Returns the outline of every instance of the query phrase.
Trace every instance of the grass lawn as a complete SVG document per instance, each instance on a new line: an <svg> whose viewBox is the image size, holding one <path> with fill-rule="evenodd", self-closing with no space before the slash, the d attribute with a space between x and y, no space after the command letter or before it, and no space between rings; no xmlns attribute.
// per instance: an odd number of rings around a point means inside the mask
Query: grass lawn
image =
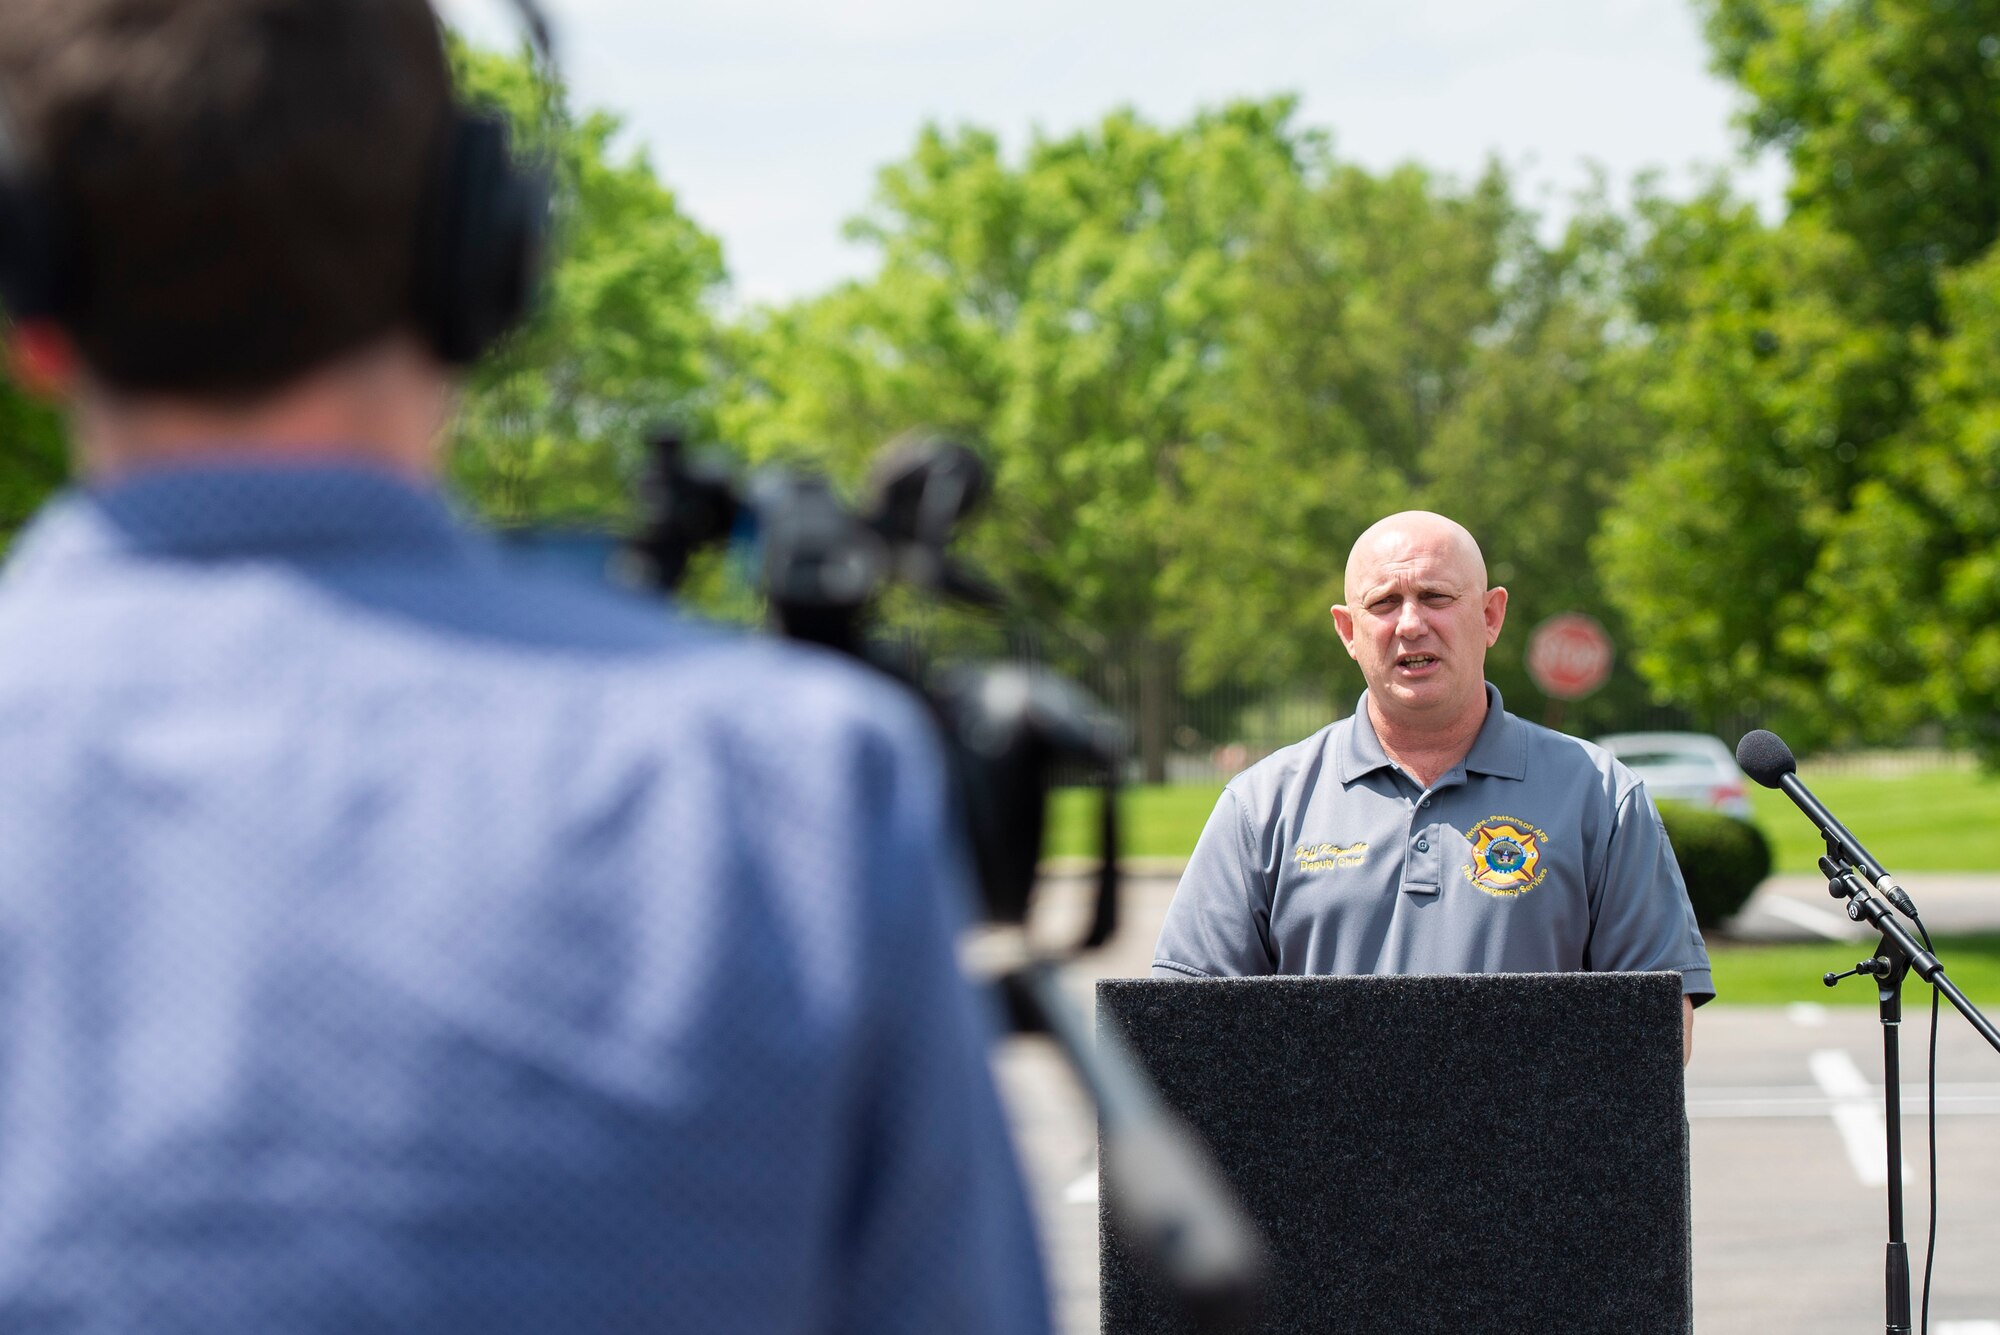
<svg viewBox="0 0 2000 1335"><path fill-rule="evenodd" d="M1855 775L1805 776L1807 786L1885 866L1906 879L1905 873L1961 871L2000 871L2000 778L1970 772L1938 771L1899 777L1875 777ZM1823 849L1816 830L1784 793L1753 786L1751 791L1757 822L1772 842L1777 871L1812 873Z"/></svg>
<svg viewBox="0 0 2000 1335"><path fill-rule="evenodd" d="M1926 872L2000 872L2000 780L1963 772L1937 772L1900 777L1808 776L1808 785L1881 861L1907 879ZM1729 1004L1777 1004L1809 1000L1831 1005L1873 1006L1873 987L1853 978L1829 990L1819 980L1823 973L1851 968L1864 948L1858 943L1751 945L1715 941L1711 950L1718 992ZM1124 851L1137 857L1186 858L1222 787L1214 783L1129 789L1122 797ZM2000 1016L2000 933L1941 937L1936 945L1953 981L1982 1009ZM1752 788L1758 824L1772 840L1777 871L1812 874L1820 850L1814 828L1781 792ZM1095 795L1068 789L1054 795L1047 849L1051 855L1095 854ZM1913 976L1906 985L1905 1002L1909 1017L1929 1004L1929 987Z"/></svg>
<svg viewBox="0 0 2000 1335"><path fill-rule="evenodd" d="M1884 864L1899 874L1954 871L2000 871L2000 778L1964 772L1941 771L1900 777L1836 776L1807 778L1812 790ZM1121 809L1125 853L1138 856L1184 858L1189 854L1222 786L1218 783L1131 788L1125 792ZM1752 787L1757 822L1771 841L1778 872L1812 873L1820 850L1816 830L1781 792ZM1065 789L1054 796L1046 852L1053 856L1095 853L1094 795Z"/></svg>
<svg viewBox="0 0 2000 1335"><path fill-rule="evenodd" d="M1125 855L1186 859L1222 789L1221 782L1209 784L1167 785L1129 788L1121 792L1120 807L1122 851ZM1055 793L1050 806L1049 826L1044 842L1045 856L1094 856L1097 852L1098 797L1095 790L1063 789Z"/></svg>
<svg viewBox="0 0 2000 1335"><path fill-rule="evenodd" d="M1875 1006L1876 994L1872 979L1843 979L1835 988L1825 988L1820 977L1826 972L1848 970L1870 950L1868 944L1827 942L1778 945L1734 945L1711 943L1711 958L1719 1001L1729 1004L1757 1005L1812 1001L1830 1005ZM1946 967L1947 975L1989 1018L2000 1014L2000 933L1935 937L1936 952ZM1904 986L1905 1022L1913 1022L1918 1011L1929 1006L1931 988L1912 972ZM1952 1011L1947 1000L1942 1010ZM1954 1018L1944 1023L1963 1023Z"/></svg>

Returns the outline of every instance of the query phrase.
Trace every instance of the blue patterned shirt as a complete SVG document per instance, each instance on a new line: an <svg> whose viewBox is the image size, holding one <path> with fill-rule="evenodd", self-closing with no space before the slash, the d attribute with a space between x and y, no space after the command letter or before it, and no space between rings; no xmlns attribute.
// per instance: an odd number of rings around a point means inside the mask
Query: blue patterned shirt
<svg viewBox="0 0 2000 1335"><path fill-rule="evenodd" d="M912 701L834 657L693 626L636 597L522 570L454 519L439 494L362 467L204 465L156 472L56 501L21 539L0 586L0 1330L193 1332L1044 1332L1048 1305L1019 1177L984 1057L989 1030L951 954L966 891L932 739Z"/></svg>

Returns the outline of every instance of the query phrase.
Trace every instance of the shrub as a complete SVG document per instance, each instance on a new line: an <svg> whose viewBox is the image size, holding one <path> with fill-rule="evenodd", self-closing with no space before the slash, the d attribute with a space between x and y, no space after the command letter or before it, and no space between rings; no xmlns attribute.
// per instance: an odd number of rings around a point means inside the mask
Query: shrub
<svg viewBox="0 0 2000 1335"><path fill-rule="evenodd" d="M1705 929L1717 926L1737 912L1772 869L1772 855L1767 841L1757 826L1722 814L1672 802L1662 802L1659 809L1699 924Z"/></svg>

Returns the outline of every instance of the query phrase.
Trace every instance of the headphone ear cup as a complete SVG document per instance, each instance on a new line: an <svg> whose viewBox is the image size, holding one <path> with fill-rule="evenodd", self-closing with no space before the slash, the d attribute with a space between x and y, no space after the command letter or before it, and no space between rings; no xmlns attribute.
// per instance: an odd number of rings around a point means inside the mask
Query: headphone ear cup
<svg viewBox="0 0 2000 1335"><path fill-rule="evenodd" d="M50 204L34 186L19 156L9 124L0 116L0 301L11 318L20 321L58 317L65 296L64 265Z"/></svg>
<svg viewBox="0 0 2000 1335"><path fill-rule="evenodd" d="M414 307L418 325L441 360L452 366L468 366L525 317L539 292L549 233L550 195L546 177L514 162L507 125L500 117L462 112L454 115L431 202L420 231L415 267Z"/></svg>

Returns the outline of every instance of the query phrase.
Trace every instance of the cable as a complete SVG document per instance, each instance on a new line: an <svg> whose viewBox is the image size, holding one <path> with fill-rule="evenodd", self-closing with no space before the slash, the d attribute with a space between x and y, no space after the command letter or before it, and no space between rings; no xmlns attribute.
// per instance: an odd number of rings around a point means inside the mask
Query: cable
<svg viewBox="0 0 2000 1335"><path fill-rule="evenodd" d="M1929 1154L1930 1203L1929 1228L1923 1280L1920 1335L1928 1335L1928 1315L1938 1222L1937 1087L1937 1046L1940 991L1933 983L1929 1051L1927 1097L1927 1139ZM1928 933L1920 918L1913 918L1926 950L1934 952Z"/></svg>

